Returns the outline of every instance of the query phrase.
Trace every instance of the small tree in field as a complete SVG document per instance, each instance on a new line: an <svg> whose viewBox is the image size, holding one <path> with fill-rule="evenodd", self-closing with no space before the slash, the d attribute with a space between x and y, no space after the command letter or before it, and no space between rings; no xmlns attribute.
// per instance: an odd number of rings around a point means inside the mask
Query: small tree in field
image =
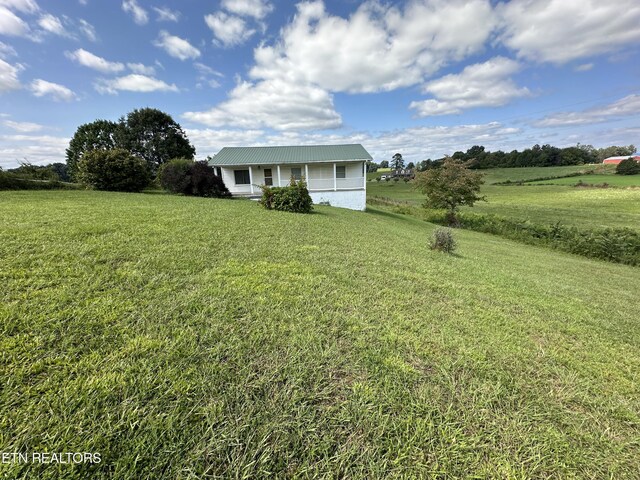
<svg viewBox="0 0 640 480"><path fill-rule="evenodd" d="M456 215L461 205L473 206L476 201L485 201L485 197L479 196L480 188L483 183L483 174L467 169L460 160L446 159L442 167L428 170L416 174L415 187L426 195L425 207L447 209L447 219L450 226L460 225Z"/></svg>
<svg viewBox="0 0 640 480"><path fill-rule="evenodd" d="M625 175L631 175L640 174L640 162L638 162L632 158L628 158L623 160L617 165L616 170L616 174Z"/></svg>

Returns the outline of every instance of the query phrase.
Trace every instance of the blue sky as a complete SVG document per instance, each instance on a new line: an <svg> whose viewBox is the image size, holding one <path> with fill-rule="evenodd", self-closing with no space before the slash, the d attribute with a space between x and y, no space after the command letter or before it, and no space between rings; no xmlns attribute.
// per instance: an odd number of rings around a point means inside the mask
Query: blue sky
<svg viewBox="0 0 640 480"><path fill-rule="evenodd" d="M640 3L636 0L513 0L509 2L437 0L360 1L191 0L0 0L0 166L8 168L25 159L39 165L64 160L64 150L78 125L100 118L115 120L132 109L149 106L169 112L186 130L201 159L225 146L342 143L363 143L378 162L399 152L412 161L440 157L479 143L491 150L521 149L537 143L567 146L580 142L599 146L640 143Z"/></svg>

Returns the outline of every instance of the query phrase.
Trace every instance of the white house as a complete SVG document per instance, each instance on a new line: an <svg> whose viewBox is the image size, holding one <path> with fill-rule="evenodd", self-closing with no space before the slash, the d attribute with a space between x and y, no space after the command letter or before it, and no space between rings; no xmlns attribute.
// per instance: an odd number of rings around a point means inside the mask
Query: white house
<svg viewBox="0 0 640 480"><path fill-rule="evenodd" d="M305 179L313 202L317 204L324 203L332 206L364 211L366 204L366 162L373 159L361 144L341 145L287 146L257 147L225 147L209 161L223 181L233 196L257 197L261 195L260 185L277 186L287 186L292 178Z"/></svg>

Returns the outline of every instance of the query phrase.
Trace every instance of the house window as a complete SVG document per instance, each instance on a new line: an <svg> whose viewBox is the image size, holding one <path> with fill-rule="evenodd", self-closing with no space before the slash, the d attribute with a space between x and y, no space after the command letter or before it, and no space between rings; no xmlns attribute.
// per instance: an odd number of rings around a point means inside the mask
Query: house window
<svg viewBox="0 0 640 480"><path fill-rule="evenodd" d="M250 179L249 170L234 170L235 184L238 185L249 185L250 183Z"/></svg>
<svg viewBox="0 0 640 480"><path fill-rule="evenodd" d="M264 184L267 186L272 186L273 184L273 180L272 169L270 168L265 168L264 171Z"/></svg>
<svg viewBox="0 0 640 480"><path fill-rule="evenodd" d="M342 165L344 166L336 166L336 178L342 178L342 179L346 178L346 166Z"/></svg>
<svg viewBox="0 0 640 480"><path fill-rule="evenodd" d="M301 180L302 176L302 169L299 167L294 167L296 168L291 168L291 176L296 180Z"/></svg>
<svg viewBox="0 0 640 480"><path fill-rule="evenodd" d="M222 174L221 167L216 167L215 169L215 173L218 177L222 178Z"/></svg>

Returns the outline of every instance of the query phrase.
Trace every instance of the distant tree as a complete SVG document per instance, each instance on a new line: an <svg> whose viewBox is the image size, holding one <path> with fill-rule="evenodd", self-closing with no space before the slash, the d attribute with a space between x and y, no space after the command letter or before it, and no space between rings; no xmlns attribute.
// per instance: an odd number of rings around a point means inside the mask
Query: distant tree
<svg viewBox="0 0 640 480"><path fill-rule="evenodd" d="M434 167L437 166L437 163L430 159L426 159L428 160L423 160L417 163L416 170L419 172L421 172Z"/></svg>
<svg viewBox="0 0 640 480"><path fill-rule="evenodd" d="M59 175L48 166L35 165L26 160L19 162L19 167L7 171L11 172L21 177L36 180L53 181L60 180Z"/></svg>
<svg viewBox="0 0 640 480"><path fill-rule="evenodd" d="M389 168L389 162L386 160L384 160L380 162L379 167L382 168Z"/></svg>
<svg viewBox="0 0 640 480"><path fill-rule="evenodd" d="M415 168L415 164L413 162L409 162L407 166L408 169L413 169Z"/></svg>
<svg viewBox="0 0 640 480"><path fill-rule="evenodd" d="M108 150L116 148L116 133L119 127L117 123L106 120L97 120L93 122L81 125L77 129L66 150L66 163L69 177L74 178L76 174L76 166L83 155L87 152L93 150Z"/></svg>
<svg viewBox="0 0 640 480"><path fill-rule="evenodd" d="M366 169L367 173L373 173L378 171L379 165L372 161L367 161L366 164Z"/></svg>
<svg viewBox="0 0 640 480"><path fill-rule="evenodd" d="M180 126L169 114L153 108L143 108L134 110L119 120L119 127L116 140L119 147L126 149L134 155L146 160L151 170L154 175L159 166L173 158L179 158L194 159L195 149L190 143L185 133Z"/></svg>
<svg viewBox="0 0 640 480"><path fill-rule="evenodd" d="M404 168L404 160L401 154L397 153L393 155L392 159L391 164L390 163L392 169L400 169Z"/></svg>
<svg viewBox="0 0 640 480"><path fill-rule="evenodd" d="M598 160L601 161L609 157L614 156L629 156L633 155L636 151L636 147L633 145L629 145L627 146L611 146L604 148L598 149Z"/></svg>
<svg viewBox="0 0 640 480"><path fill-rule="evenodd" d="M71 180L68 172L68 168L65 163L55 162L47 166L59 177L59 179L64 182L70 182Z"/></svg>
<svg viewBox="0 0 640 480"><path fill-rule="evenodd" d="M129 151L122 149L113 149L111 150L93 150L85 153L81 158L77 166L77 178L86 185L99 190L138 192L142 190L149 184L150 178L149 167L145 160L131 155Z"/></svg>
<svg viewBox="0 0 640 480"><path fill-rule="evenodd" d="M628 158L623 160L617 165L616 170L616 174L625 175L633 175L640 174L640 162L638 162L632 158Z"/></svg>
<svg viewBox="0 0 640 480"><path fill-rule="evenodd" d="M426 195L425 208L442 208L447 210L447 218L449 225L454 226L459 224L456 214L462 205L473 206L476 201L485 201L485 197L479 196L480 188L483 183L483 174L469 170L461 161L447 158L441 168L429 169L416 175L414 186Z"/></svg>

